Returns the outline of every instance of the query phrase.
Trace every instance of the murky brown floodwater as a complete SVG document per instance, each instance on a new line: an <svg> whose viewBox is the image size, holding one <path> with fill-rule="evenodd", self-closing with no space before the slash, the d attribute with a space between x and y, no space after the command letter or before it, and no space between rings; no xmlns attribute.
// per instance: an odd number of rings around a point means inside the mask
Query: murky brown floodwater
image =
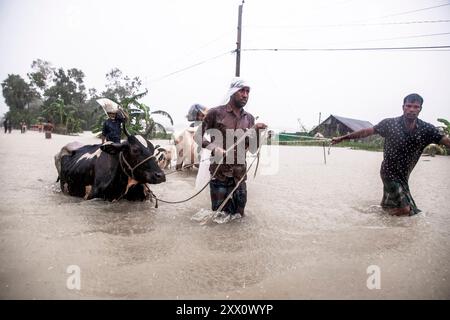
<svg viewBox="0 0 450 320"><path fill-rule="evenodd" d="M410 185L417 204L424 212L412 218L391 217L381 212L377 206L381 198L382 185L378 173L382 157L380 153L333 148L324 166L322 149L315 147L280 147L280 172L276 175L260 175L248 182L249 198L246 217L229 223L202 225L190 219L201 209L210 207L207 193L185 204L171 205L161 203L157 210L152 203L88 201L61 195L52 156L66 143L77 140L87 143L98 142L90 135L74 137L54 135L50 141L35 132L20 133L14 130L10 135L0 134L1 186L0 199L0 298L41 299L139 298L144 299L225 299L405 298L450 299L450 169L450 157L421 158L411 178ZM168 182L153 187L154 192L162 198L176 201L193 194L194 175L186 173L168 175ZM69 290L66 286L69 265L78 265L81 271L81 290ZM381 289L369 290L366 285L369 265L379 265L381 273Z"/></svg>

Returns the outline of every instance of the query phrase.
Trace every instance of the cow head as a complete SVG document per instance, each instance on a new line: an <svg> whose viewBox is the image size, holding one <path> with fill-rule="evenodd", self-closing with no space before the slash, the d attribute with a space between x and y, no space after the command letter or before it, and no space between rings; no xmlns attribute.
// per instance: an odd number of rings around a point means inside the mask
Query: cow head
<svg viewBox="0 0 450 320"><path fill-rule="evenodd" d="M169 168L172 160L172 151L162 147L158 145L155 146L155 151L154 153L159 167L164 170L165 169Z"/></svg>
<svg viewBox="0 0 450 320"><path fill-rule="evenodd" d="M123 161L122 166L126 174L133 177L136 180L141 183L157 184L166 181L165 175L158 165L157 160L154 156L155 149L152 143L139 135L128 135L127 141L120 143L103 144L100 149L110 154L119 154L119 157L124 157L119 161Z"/></svg>

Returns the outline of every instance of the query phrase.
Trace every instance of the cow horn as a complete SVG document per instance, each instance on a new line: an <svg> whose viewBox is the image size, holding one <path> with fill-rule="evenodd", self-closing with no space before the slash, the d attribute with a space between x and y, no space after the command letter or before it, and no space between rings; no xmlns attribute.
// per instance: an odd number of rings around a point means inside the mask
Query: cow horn
<svg viewBox="0 0 450 320"><path fill-rule="evenodd" d="M130 137L130 135L126 128L125 122L123 122L123 130L126 136L129 137Z"/></svg>

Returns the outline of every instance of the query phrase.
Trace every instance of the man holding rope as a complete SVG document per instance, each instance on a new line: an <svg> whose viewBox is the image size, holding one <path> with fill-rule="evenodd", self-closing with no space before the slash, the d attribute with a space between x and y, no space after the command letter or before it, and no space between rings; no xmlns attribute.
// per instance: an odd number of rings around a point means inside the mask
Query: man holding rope
<svg viewBox="0 0 450 320"><path fill-rule="evenodd" d="M259 144L259 131L268 128L264 123L255 123L255 118L243 109L249 98L250 87L245 81L236 77L232 82L227 95L228 103L224 105L210 109L196 135L196 140L202 147L212 151L214 158L209 168L212 178L210 185L210 193L213 212L218 210L226 198L234 191L231 197L223 207L222 211L229 214L239 214L243 216L247 200L246 177L247 166L245 156L247 150L253 153L257 152ZM209 133L211 141L205 139L205 132Z"/></svg>
<svg viewBox="0 0 450 320"><path fill-rule="evenodd" d="M450 147L450 139L439 132L434 126L419 119L418 116L422 109L423 99L419 94L410 94L404 98L403 105L403 115L396 118L384 119L378 124L371 128L361 130L339 137L332 138L332 144L337 144L344 140L363 138L374 134L378 134L385 138L384 149L384 159L381 166L380 176L383 182L384 190L381 206L394 215L413 215L420 212L413 199L410 192L408 182L411 173L426 146L432 143L439 144L443 144Z"/></svg>

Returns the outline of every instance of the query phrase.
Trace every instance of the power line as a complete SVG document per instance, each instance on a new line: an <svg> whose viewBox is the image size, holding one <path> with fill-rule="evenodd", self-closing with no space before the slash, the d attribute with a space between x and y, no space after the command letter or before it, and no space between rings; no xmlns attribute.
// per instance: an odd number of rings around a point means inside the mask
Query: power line
<svg viewBox="0 0 450 320"><path fill-rule="evenodd" d="M411 50L434 49L450 49L450 45L446 46L427 46L405 47L383 47L361 48L252 48L242 49L242 51L372 51L403 50Z"/></svg>
<svg viewBox="0 0 450 320"><path fill-rule="evenodd" d="M446 3L448 4L445 4L429 7L419 9L408 11L392 14L383 16L376 18L371 18L374 19L379 19L396 16L408 14L417 12L424 11L432 9L446 6L450 5L450 3Z"/></svg>
<svg viewBox="0 0 450 320"><path fill-rule="evenodd" d="M379 41L399 40L403 39L420 38L425 37L436 36L449 35L450 33L450 32L446 32L444 33L427 34L419 35L403 36L399 37L385 38L373 39L363 40L349 41L345 42L341 42L338 44L358 43L370 42Z"/></svg>
<svg viewBox="0 0 450 320"><path fill-rule="evenodd" d="M168 77L187 70L195 67L208 62L212 60L216 59L228 54L236 52L234 51L236 50L231 50L210 58L206 59L183 68L177 70L170 73L164 75L160 77L151 80L148 82L154 82L159 81Z"/></svg>
<svg viewBox="0 0 450 320"><path fill-rule="evenodd" d="M358 23L340 24L318 25L299 25L271 26L270 25L264 26L253 26L249 25L245 28L326 28L345 27L368 26L372 26L395 25L402 25L417 24L440 23L449 23L450 19L442 19L440 20L429 20L415 21L395 22L373 23Z"/></svg>

